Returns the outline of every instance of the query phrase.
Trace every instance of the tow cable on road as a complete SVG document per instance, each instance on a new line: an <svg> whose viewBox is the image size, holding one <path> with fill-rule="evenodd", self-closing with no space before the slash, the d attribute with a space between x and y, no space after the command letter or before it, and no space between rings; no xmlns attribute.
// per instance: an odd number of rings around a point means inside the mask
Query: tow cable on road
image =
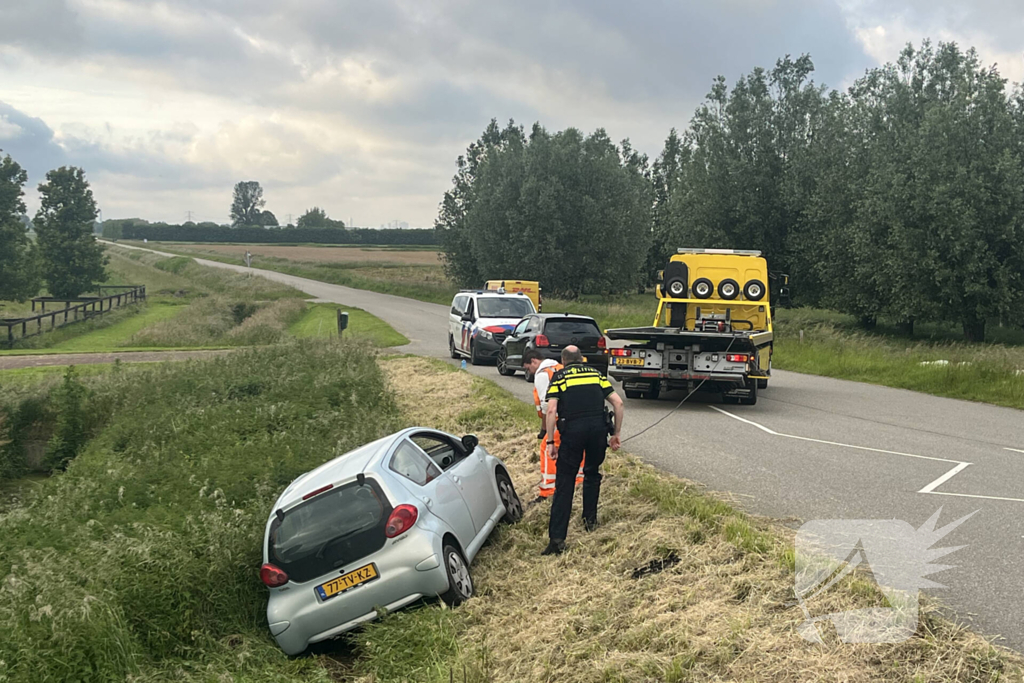
<svg viewBox="0 0 1024 683"><path fill-rule="evenodd" d="M694 394L708 381L709 377L706 377L677 404L663 416L653 423L642 430L620 441L621 445L629 441L640 436L658 425L673 414ZM731 348L735 338L729 342L726 349L723 353L727 354Z"/></svg>

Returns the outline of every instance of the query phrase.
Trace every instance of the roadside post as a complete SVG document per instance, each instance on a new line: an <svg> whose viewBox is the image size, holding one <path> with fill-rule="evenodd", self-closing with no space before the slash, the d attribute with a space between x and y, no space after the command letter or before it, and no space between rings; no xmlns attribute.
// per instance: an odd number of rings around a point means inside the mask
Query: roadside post
<svg viewBox="0 0 1024 683"><path fill-rule="evenodd" d="M337 324L339 337L341 337L344 330L347 329L349 321L349 312L344 312L339 309L337 312Z"/></svg>

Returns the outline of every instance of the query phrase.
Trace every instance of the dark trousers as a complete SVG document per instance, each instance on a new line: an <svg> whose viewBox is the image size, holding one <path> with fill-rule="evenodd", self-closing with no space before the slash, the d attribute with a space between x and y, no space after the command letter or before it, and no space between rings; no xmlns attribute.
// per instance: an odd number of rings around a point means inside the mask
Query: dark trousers
<svg viewBox="0 0 1024 683"><path fill-rule="evenodd" d="M604 417L583 419L569 422L561 432L561 442L557 457L556 486L552 501L549 534L550 540L565 540L571 515L576 475L586 452L582 490L584 519L596 519L600 487L602 476L599 469L605 458L607 445L607 433Z"/></svg>

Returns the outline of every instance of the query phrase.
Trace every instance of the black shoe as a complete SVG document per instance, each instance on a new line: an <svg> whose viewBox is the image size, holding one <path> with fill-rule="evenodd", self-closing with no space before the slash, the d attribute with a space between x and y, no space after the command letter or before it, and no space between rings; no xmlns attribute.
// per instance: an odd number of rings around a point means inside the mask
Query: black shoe
<svg viewBox="0 0 1024 683"><path fill-rule="evenodd" d="M561 555L565 549L565 542L552 540L542 552L541 555Z"/></svg>
<svg viewBox="0 0 1024 683"><path fill-rule="evenodd" d="M588 519L584 518L583 523L585 531L590 532L595 530L600 526L596 518L592 519Z"/></svg>

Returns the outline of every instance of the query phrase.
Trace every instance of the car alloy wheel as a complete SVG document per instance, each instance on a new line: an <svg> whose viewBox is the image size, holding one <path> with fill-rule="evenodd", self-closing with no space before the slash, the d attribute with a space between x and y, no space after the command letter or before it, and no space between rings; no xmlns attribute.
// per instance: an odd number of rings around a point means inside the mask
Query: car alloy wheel
<svg viewBox="0 0 1024 683"><path fill-rule="evenodd" d="M521 502L508 475L503 472L499 472L496 477L499 495L506 512L501 521L510 525L521 520L523 515L523 507Z"/></svg>
<svg viewBox="0 0 1024 683"><path fill-rule="evenodd" d="M511 370L508 366L507 359L507 350L503 346L499 351L497 358L497 370L500 375L507 376L511 376L515 374L515 370Z"/></svg>
<svg viewBox="0 0 1024 683"><path fill-rule="evenodd" d="M473 596L473 584L468 565L459 550L450 544L445 544L443 550L443 559L450 589L440 596L447 604L453 607L459 605Z"/></svg>

